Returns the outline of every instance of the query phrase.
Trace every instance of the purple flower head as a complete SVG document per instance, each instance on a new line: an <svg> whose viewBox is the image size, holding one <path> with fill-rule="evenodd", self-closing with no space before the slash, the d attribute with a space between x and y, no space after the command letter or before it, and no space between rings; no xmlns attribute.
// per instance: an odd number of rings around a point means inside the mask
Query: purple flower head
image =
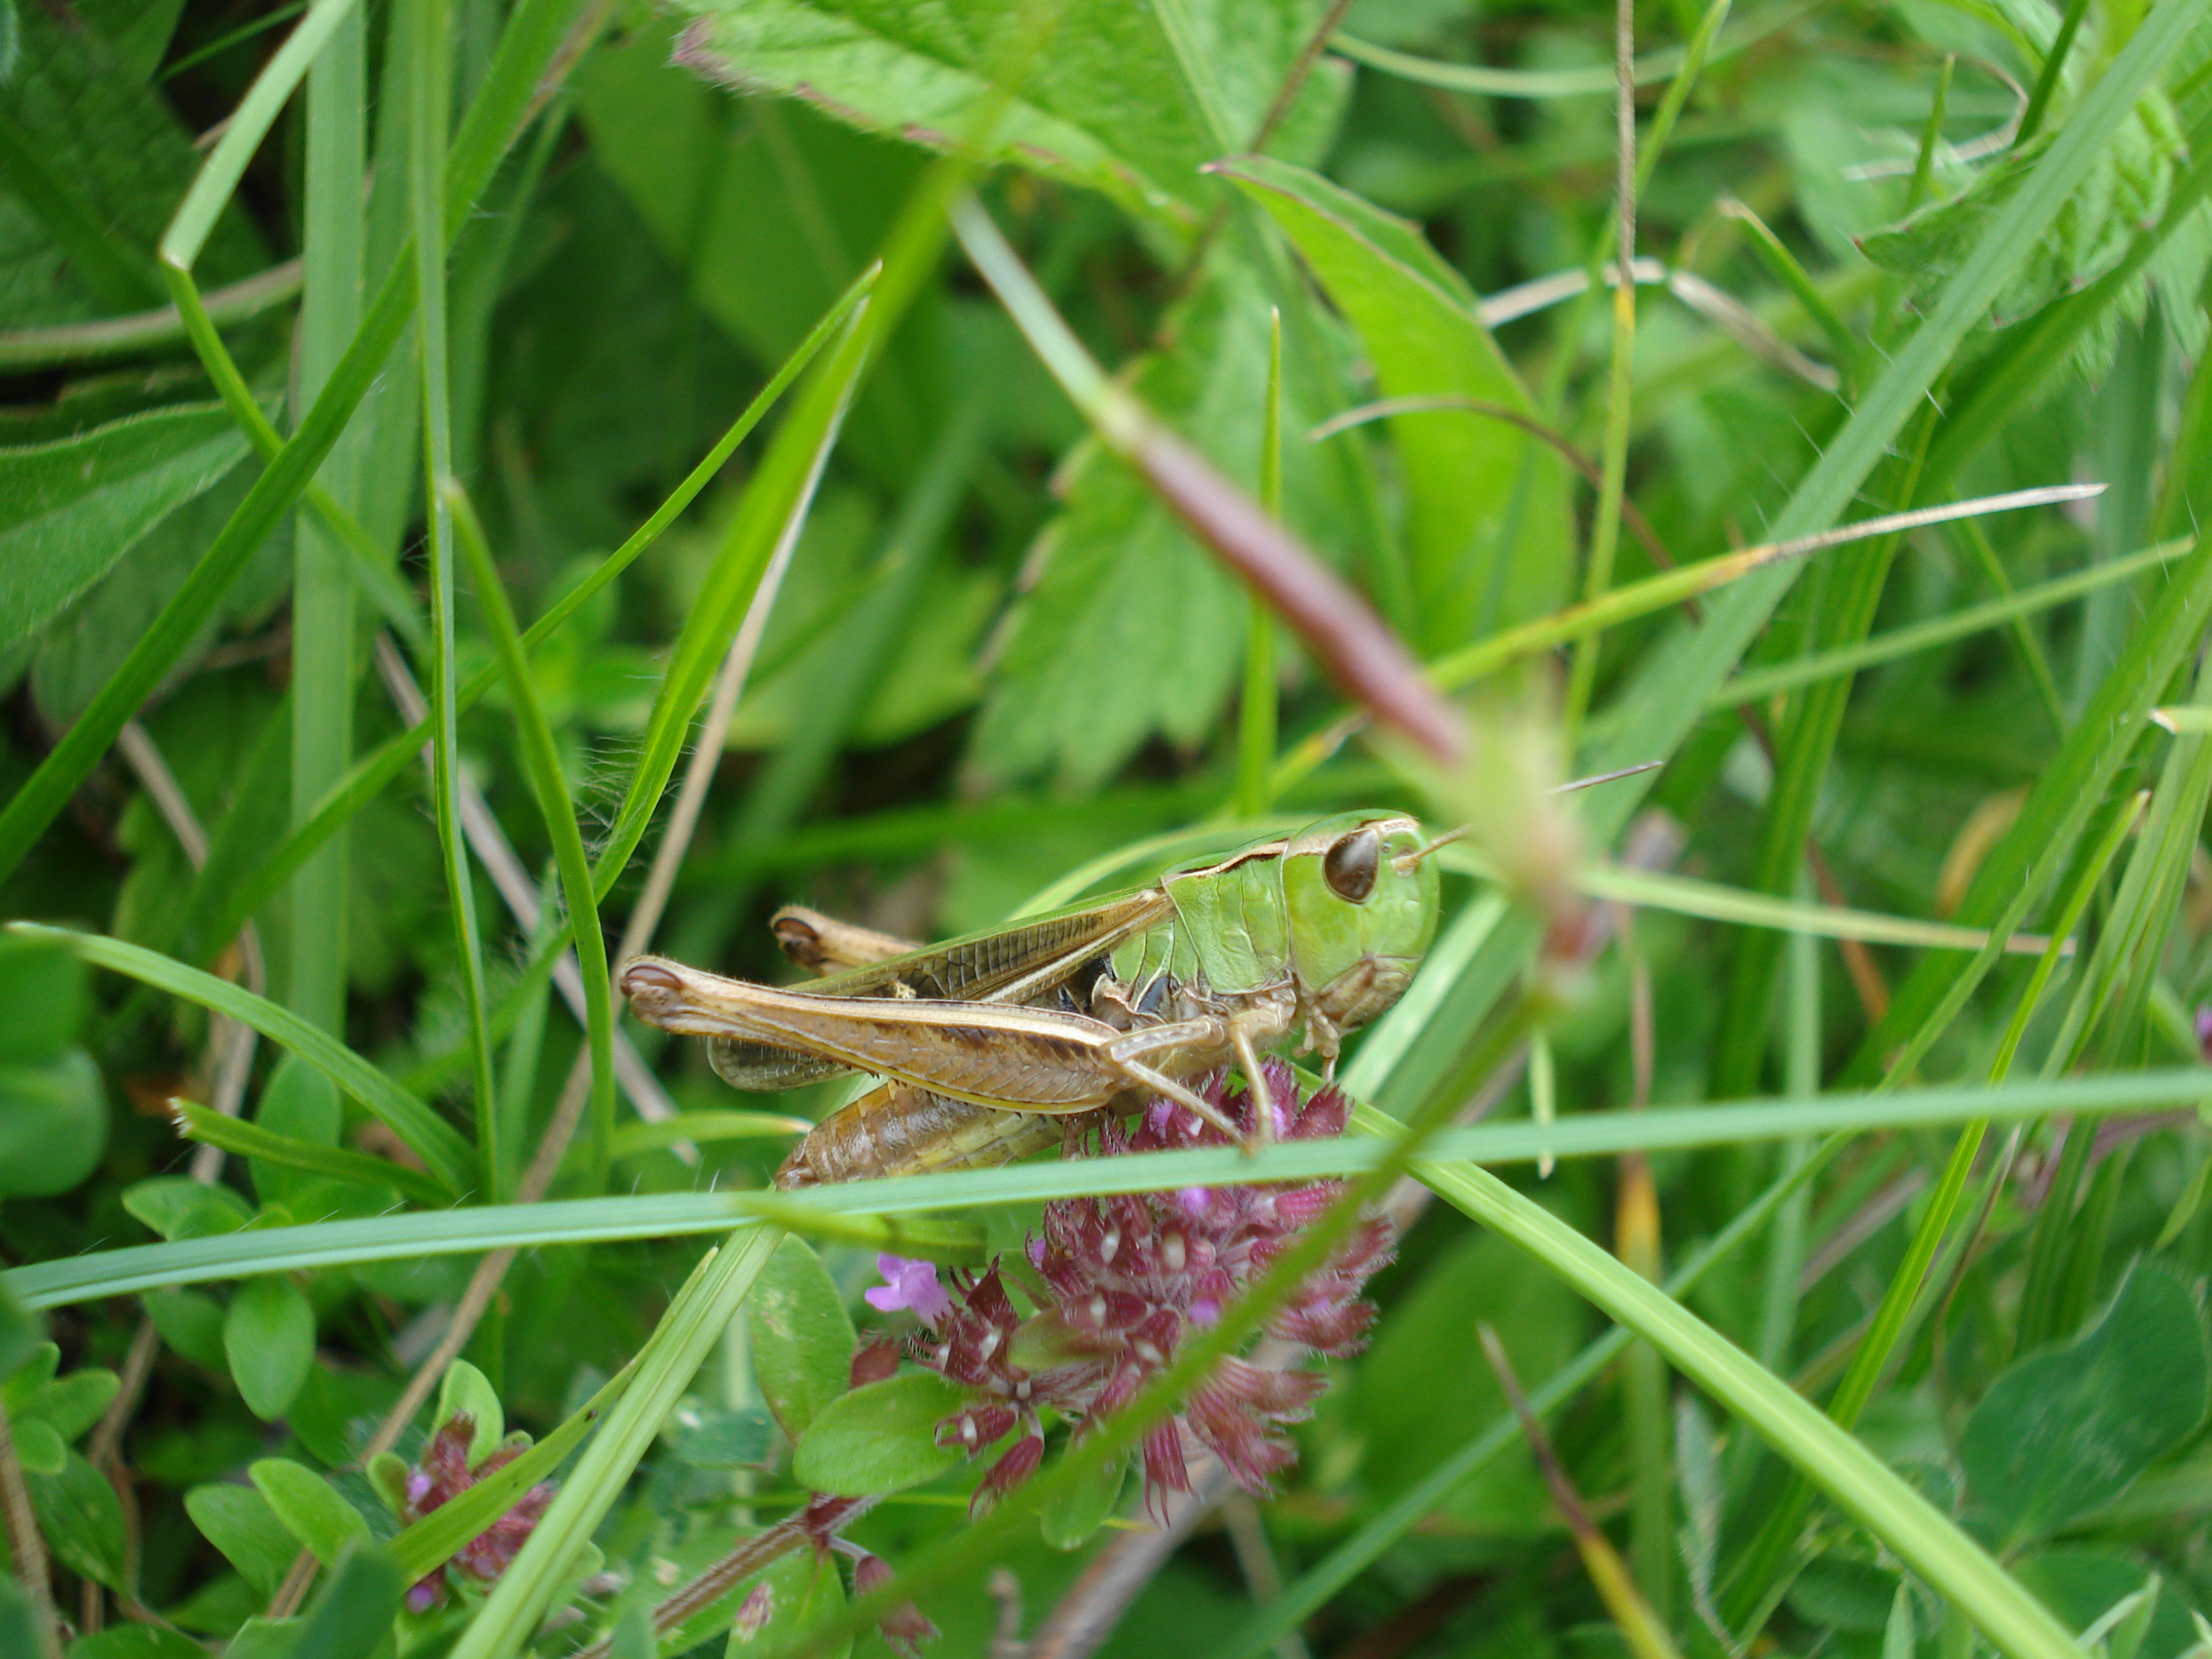
<svg viewBox="0 0 2212 1659"><path fill-rule="evenodd" d="M909 1310L933 1328L939 1327L951 1308L951 1299L939 1279L935 1265L927 1261L911 1260L888 1254L878 1254L877 1266L885 1282L884 1285L865 1291L865 1299L880 1312Z"/></svg>
<svg viewBox="0 0 2212 1659"><path fill-rule="evenodd" d="M1042 1234L1026 1248L1033 1316L1018 1311L996 1262L978 1276L957 1275L946 1310L913 1350L919 1362L971 1391L968 1405L938 1425L939 1443L976 1455L1012 1436L981 1481L973 1506L981 1510L1035 1472L1044 1458L1042 1408L1070 1419L1078 1437L1134 1398L1147 1380L1172 1362L1186 1332L1217 1325L1226 1305L1340 1194L1340 1182L1298 1186L1248 1185L1055 1200L1045 1206ZM1230 1358L1199 1387L1182 1413L1150 1430L1140 1446L1148 1508L1162 1514L1167 1493L1189 1490L1188 1455L1208 1449L1244 1488L1261 1495L1294 1456L1282 1427L1306 1417L1325 1383L1319 1373L1275 1371ZM1268 1333L1327 1355L1348 1355L1362 1347L1374 1310L1358 1294L1368 1278L1392 1256L1389 1224L1371 1217L1354 1228L1329 1261L1303 1281L1267 1322ZM1158 1100L1133 1119L1109 1121L1099 1131L1099 1155L1234 1144L1224 1133L1172 1102ZM1290 1067L1271 1062L1266 1072L1279 1139L1310 1139L1341 1134L1348 1113L1344 1097L1329 1088L1302 1102ZM1200 1092L1241 1128L1252 1123L1252 1102L1215 1075Z"/></svg>
<svg viewBox="0 0 2212 1659"><path fill-rule="evenodd" d="M2194 1029L2200 1048L2200 1054L2212 1064L2212 1002L2198 1006L2194 1017Z"/></svg>
<svg viewBox="0 0 2212 1659"><path fill-rule="evenodd" d="M501 1445L471 1468L467 1456L475 1426L469 1413L456 1413L439 1427L424 1446L418 1466L409 1471L404 1481L405 1505L399 1517L403 1525L412 1523L455 1498L521 1454L520 1445ZM407 1606L417 1613L429 1610L443 1600L447 1572L455 1571L483 1583L496 1580L514 1560L552 1499L553 1484L543 1482L521 1496L512 1507L458 1550L445 1567L419 1580L408 1592Z"/></svg>

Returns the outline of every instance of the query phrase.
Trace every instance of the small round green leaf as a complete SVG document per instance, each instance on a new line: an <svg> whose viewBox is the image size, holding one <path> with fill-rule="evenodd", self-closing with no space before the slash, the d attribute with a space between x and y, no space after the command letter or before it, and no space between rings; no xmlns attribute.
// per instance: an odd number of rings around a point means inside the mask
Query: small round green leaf
<svg viewBox="0 0 2212 1659"><path fill-rule="evenodd" d="M748 1596L757 1586L766 1586L770 1598L770 1615L757 1632L732 1626L724 1659L744 1659L756 1650L774 1645L788 1646L801 1633L827 1620L842 1609L847 1600L836 1565L807 1549L778 1558L742 1587ZM817 1659L847 1659L853 1645L849 1638L814 1650ZM735 1599L732 1606L743 1605L743 1596Z"/></svg>
<svg viewBox="0 0 2212 1659"><path fill-rule="evenodd" d="M937 1477L961 1462L962 1452L937 1445L936 1425L967 1404L968 1392L933 1373L915 1370L848 1392L823 1407L796 1447L793 1472L800 1483L816 1491L848 1497L899 1492Z"/></svg>
<svg viewBox="0 0 2212 1659"><path fill-rule="evenodd" d="M181 1357L219 1375L228 1374L228 1360L223 1346L224 1309L216 1299L202 1292L182 1289L167 1289L150 1292L143 1298L145 1309L164 1342Z"/></svg>
<svg viewBox="0 0 2212 1659"><path fill-rule="evenodd" d="M69 1448L51 1425L35 1419L26 1419L10 1424L19 1462L26 1474L52 1475L60 1474L66 1465Z"/></svg>
<svg viewBox="0 0 2212 1659"><path fill-rule="evenodd" d="M249 1409L266 1422L282 1416L305 1383L313 1360L315 1320L306 1297L288 1276L271 1275L248 1281L233 1298L224 1325L224 1346L232 1375Z"/></svg>
<svg viewBox="0 0 2212 1659"><path fill-rule="evenodd" d="M123 1193L125 1211L166 1240L214 1236L246 1228L253 1219L253 1212L238 1194L228 1188L201 1182L183 1176L161 1176L137 1182Z"/></svg>
<svg viewBox="0 0 2212 1659"><path fill-rule="evenodd" d="M24 1419L41 1421L50 1426L64 1441L73 1441L95 1424L119 1389L120 1377L113 1371L92 1366L45 1382L21 1407L18 1415Z"/></svg>
<svg viewBox="0 0 2212 1659"><path fill-rule="evenodd" d="M88 1054L74 1051L43 1066L0 1066L0 1196L50 1196L69 1191L93 1171L105 1149L107 1130L106 1107L99 1069Z"/></svg>
<svg viewBox="0 0 2212 1659"><path fill-rule="evenodd" d="M762 1274L747 1302L755 1373L766 1401L786 1435L797 1443L823 1407L846 1392L856 1338L836 1285L811 1248L796 1237L786 1237Z"/></svg>
<svg viewBox="0 0 2212 1659"><path fill-rule="evenodd" d="M2206 1413L2212 1370L2201 1317L2189 1289L2173 1273L2147 1261L2132 1268L2110 1306L2073 1341L2018 1360L1996 1378L1968 1421L1959 1448L1973 1508L2002 1541L2014 1545L2039 1536L2118 1496L2144 1470L2193 1432Z"/></svg>
<svg viewBox="0 0 2212 1659"><path fill-rule="evenodd" d="M1039 1510L1040 1528L1046 1542L1056 1550L1073 1551L1086 1544L1112 1513L1122 1489L1127 1461L1117 1459L1103 1470L1096 1471L1060 1496L1045 1504Z"/></svg>
<svg viewBox="0 0 2212 1659"><path fill-rule="evenodd" d="M222 1482L194 1487L185 1497L185 1510L203 1534L226 1557L264 1602L283 1581L299 1552L299 1546L258 1490Z"/></svg>
<svg viewBox="0 0 2212 1659"><path fill-rule="evenodd" d="M325 1566L333 1564L351 1543L368 1540L368 1528L362 1516L318 1474L292 1460L277 1458L258 1461L249 1468L249 1478L288 1531Z"/></svg>
<svg viewBox="0 0 2212 1659"><path fill-rule="evenodd" d="M59 1473L25 1476L40 1528L53 1555L70 1570L112 1589L122 1589L125 1559L124 1516L114 1488L78 1453L69 1451Z"/></svg>
<svg viewBox="0 0 2212 1659"><path fill-rule="evenodd" d="M131 1624L115 1626L76 1641L68 1650L68 1659L206 1659L206 1650L181 1632L153 1625Z"/></svg>
<svg viewBox="0 0 2212 1659"><path fill-rule="evenodd" d="M472 1468L496 1448L503 1432L503 1408L496 1390L477 1368L458 1358L450 1364L441 1382L439 1401L434 1421L434 1432L456 1415L467 1415L472 1422L467 1460Z"/></svg>
<svg viewBox="0 0 2212 1659"><path fill-rule="evenodd" d="M0 1066L39 1066L60 1060L73 1046L87 1006L88 969L64 940L12 935L0 939L0 1008L7 1012L0 1022Z"/></svg>

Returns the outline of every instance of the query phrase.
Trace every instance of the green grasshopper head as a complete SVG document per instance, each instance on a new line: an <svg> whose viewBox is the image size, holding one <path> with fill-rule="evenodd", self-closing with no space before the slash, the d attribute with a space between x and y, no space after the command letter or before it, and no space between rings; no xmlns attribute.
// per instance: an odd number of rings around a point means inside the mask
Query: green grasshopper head
<svg viewBox="0 0 2212 1659"><path fill-rule="evenodd" d="M1437 929L1439 910L1438 876L1434 862L1419 856L1425 841L1418 822L1403 815L1368 811L1327 817L1293 836L1283 845L1282 873L1292 970L1313 1043L1333 1058L1338 1035L1367 1023L1395 1002L1414 974Z"/></svg>

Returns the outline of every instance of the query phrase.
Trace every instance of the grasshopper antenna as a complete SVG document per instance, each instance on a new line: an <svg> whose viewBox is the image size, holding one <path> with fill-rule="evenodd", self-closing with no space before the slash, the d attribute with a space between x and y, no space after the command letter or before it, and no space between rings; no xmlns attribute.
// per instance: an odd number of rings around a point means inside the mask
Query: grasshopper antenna
<svg viewBox="0 0 2212 1659"><path fill-rule="evenodd" d="M1554 794L1576 792L1657 769L1664 764L1662 761L1652 760L1609 772L1584 777L1556 786L1548 792Z"/></svg>
<svg viewBox="0 0 2212 1659"><path fill-rule="evenodd" d="M1425 844L1408 853L1399 855L1392 860L1400 874L1409 872L1424 860L1441 848L1464 837L1473 827L1472 823L1463 823L1439 836Z"/></svg>
<svg viewBox="0 0 2212 1659"><path fill-rule="evenodd" d="M1411 852L1398 856L1392 862L1401 873L1409 872L1424 860L1443 847L1463 838L1472 828L1472 824L1461 824ZM1579 779L1556 787L1547 793L1560 793L1577 791L1657 769L1664 763L1656 759L1613 771Z"/></svg>

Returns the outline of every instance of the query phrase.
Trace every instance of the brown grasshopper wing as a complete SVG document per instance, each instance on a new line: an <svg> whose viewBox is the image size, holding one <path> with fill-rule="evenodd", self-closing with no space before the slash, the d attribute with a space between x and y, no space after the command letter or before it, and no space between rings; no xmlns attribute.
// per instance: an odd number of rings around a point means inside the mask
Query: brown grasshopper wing
<svg viewBox="0 0 2212 1659"><path fill-rule="evenodd" d="M848 922L806 907L791 904L778 910L770 919L769 928L787 957L814 975L827 975L926 951L927 945Z"/></svg>
<svg viewBox="0 0 2212 1659"><path fill-rule="evenodd" d="M1161 889L1152 888L865 963L817 981L804 994L825 999L1020 1003L1050 991L1167 913L1171 904ZM722 1036L710 1044L710 1060L718 1073L733 1086L748 1091L780 1091L822 1079L848 1067L814 1049L761 1038ZM778 938L799 961L893 943L890 938L793 908L778 913ZM659 1023L641 1007L640 1018Z"/></svg>
<svg viewBox="0 0 2212 1659"><path fill-rule="evenodd" d="M663 1029L686 1034L761 1044L897 1080L950 1097L1006 1109L1050 1113L1079 1112L1103 1105L1130 1081L1109 1048L1122 1035L1103 1022L1058 1011L975 1001L859 999L776 989L700 972L659 957L635 957L621 970L622 988L641 1018Z"/></svg>
<svg viewBox="0 0 2212 1659"><path fill-rule="evenodd" d="M858 1180L919 1173L945 1167L988 1168L1014 1162L1061 1144L1076 1120L1068 1117L1002 1110L939 1095L890 1080L830 1113L793 1147L775 1174L775 1186L785 1190ZM787 958L814 974L825 975L922 951L924 945L857 926L805 906L781 908L771 919L770 928Z"/></svg>

